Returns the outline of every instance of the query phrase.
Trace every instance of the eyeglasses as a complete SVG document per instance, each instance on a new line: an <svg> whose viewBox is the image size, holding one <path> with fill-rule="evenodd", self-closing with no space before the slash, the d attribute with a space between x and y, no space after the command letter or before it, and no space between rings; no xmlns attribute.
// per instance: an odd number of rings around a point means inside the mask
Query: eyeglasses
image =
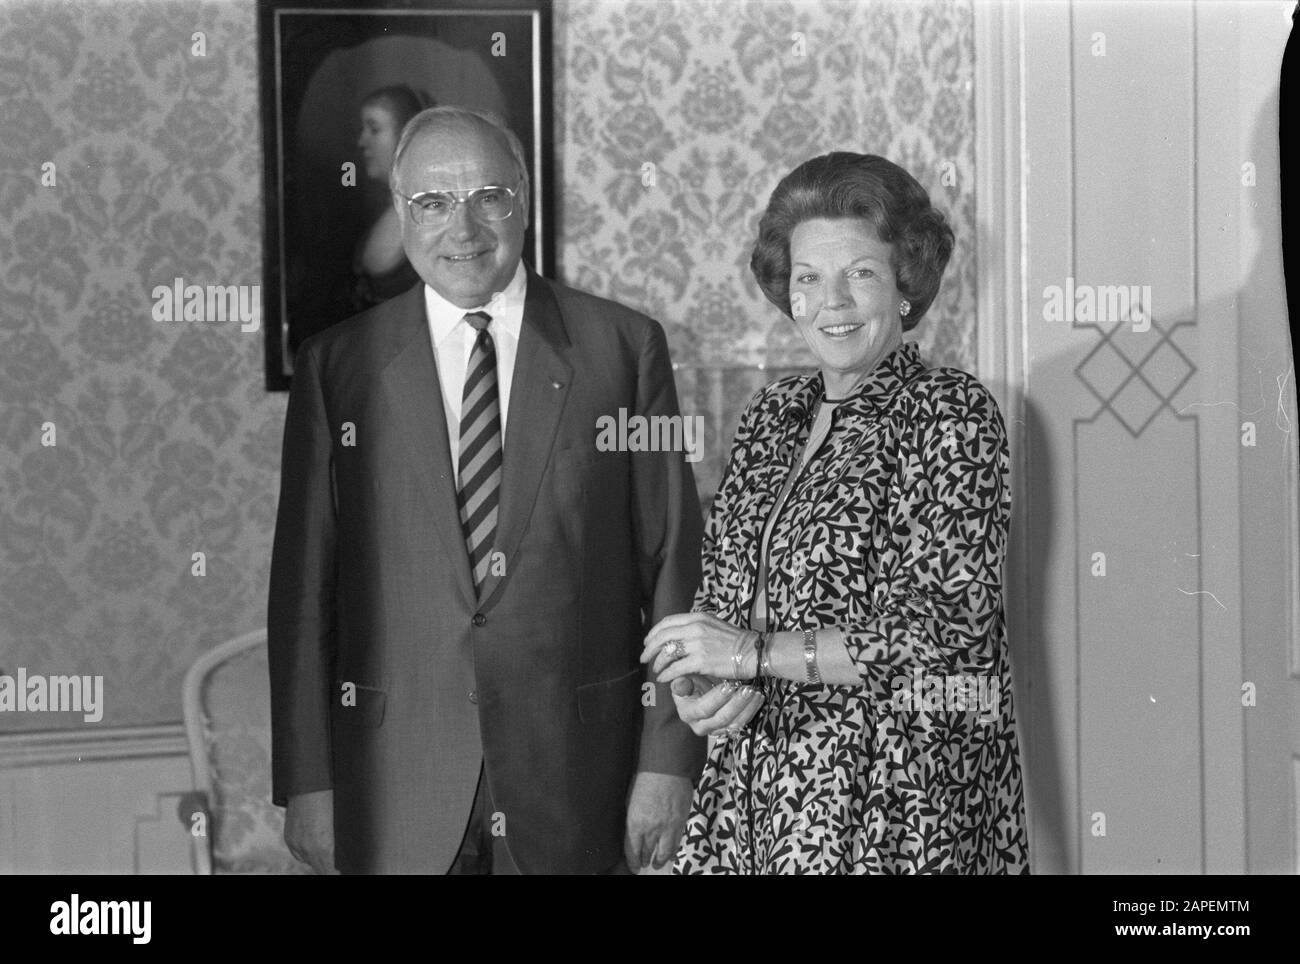
<svg viewBox="0 0 1300 964"><path fill-rule="evenodd" d="M514 201L520 181L514 189L493 185L484 186L470 191L424 191L410 197L393 188L393 193L406 201L411 218L418 226L439 226L450 222L459 204L465 204L473 217L482 222L500 222L510 217L514 209Z"/></svg>

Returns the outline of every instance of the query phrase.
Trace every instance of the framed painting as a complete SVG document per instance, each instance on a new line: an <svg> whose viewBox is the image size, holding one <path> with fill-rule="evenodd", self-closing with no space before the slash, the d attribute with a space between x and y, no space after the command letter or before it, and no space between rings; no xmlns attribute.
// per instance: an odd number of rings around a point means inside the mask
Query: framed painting
<svg viewBox="0 0 1300 964"><path fill-rule="evenodd" d="M551 62L551 16L547 0L476 0L473 4L436 0L369 2L328 0L261 0L259 11L259 55L265 166L263 308L267 390L287 390L292 377L294 353L305 338L408 289L419 280L403 254L387 185L392 153L403 126L419 109L455 104L500 114L522 141L527 156L531 208L523 258L543 275L554 275Z"/></svg>

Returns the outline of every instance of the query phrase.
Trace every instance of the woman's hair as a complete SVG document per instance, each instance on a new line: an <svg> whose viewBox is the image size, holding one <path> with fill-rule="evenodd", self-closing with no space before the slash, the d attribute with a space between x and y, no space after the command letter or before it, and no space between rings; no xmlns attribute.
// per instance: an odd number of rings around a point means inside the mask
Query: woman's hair
<svg viewBox="0 0 1300 964"><path fill-rule="evenodd" d="M927 192L907 171L881 156L846 152L833 152L806 161L783 178L772 194L761 222L749 266L765 296L787 316L793 317L789 298L791 234L799 223L812 219L862 218L872 225L881 241L892 245L891 262L898 289L911 304L911 311L901 319L904 332L912 329L931 306L954 245L954 235L942 213L931 206Z"/></svg>
<svg viewBox="0 0 1300 964"><path fill-rule="evenodd" d="M396 130L399 134L408 122L422 110L433 105L428 97L417 92L405 84L399 84L376 89L366 96L361 103L361 108L377 104L387 110L394 119Z"/></svg>

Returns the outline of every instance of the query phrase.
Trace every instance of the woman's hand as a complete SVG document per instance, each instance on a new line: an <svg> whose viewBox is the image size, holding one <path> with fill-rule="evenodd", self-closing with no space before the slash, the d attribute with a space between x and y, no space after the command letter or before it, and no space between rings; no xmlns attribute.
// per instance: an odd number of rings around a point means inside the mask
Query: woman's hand
<svg viewBox="0 0 1300 964"><path fill-rule="evenodd" d="M696 674L689 674L672 681L671 689L679 716L697 735L706 736L718 731L738 731L744 727L761 706L764 698L761 692L747 686L736 686L731 681L721 682Z"/></svg>
<svg viewBox="0 0 1300 964"><path fill-rule="evenodd" d="M660 682L668 682L692 674L728 679L737 678L733 657L741 643L751 631L736 627L708 613L686 613L664 617L647 635L640 662L650 663ZM746 666L744 678L755 676L756 667Z"/></svg>

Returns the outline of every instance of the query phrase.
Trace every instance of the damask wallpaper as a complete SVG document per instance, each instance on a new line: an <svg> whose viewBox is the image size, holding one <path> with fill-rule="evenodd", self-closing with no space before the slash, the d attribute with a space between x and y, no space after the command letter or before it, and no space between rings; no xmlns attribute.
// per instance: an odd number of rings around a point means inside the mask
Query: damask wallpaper
<svg viewBox="0 0 1300 964"><path fill-rule="evenodd" d="M7 0L0 5L0 475L0 672L103 675L103 726L179 720L181 678L198 653L263 623L285 399L262 388L262 335L230 323L154 322L151 290L178 277L210 284L259 284L261 267L261 164L254 2ZM685 412L707 416L707 458L696 466L703 496L713 490L740 407L759 384L810 360L789 323L764 301L748 274L749 249L763 204L780 176L805 158L839 147L882 153L911 170L952 218L959 242L940 297L918 334L928 361L973 369L975 350L972 39L970 2L797 2L572 0L555 5L561 280L645 310L668 328ZM86 725L78 713L4 713L0 729L48 729ZM195 32L204 34L204 56L192 54ZM205 573L194 575L196 552L204 553Z"/></svg>

